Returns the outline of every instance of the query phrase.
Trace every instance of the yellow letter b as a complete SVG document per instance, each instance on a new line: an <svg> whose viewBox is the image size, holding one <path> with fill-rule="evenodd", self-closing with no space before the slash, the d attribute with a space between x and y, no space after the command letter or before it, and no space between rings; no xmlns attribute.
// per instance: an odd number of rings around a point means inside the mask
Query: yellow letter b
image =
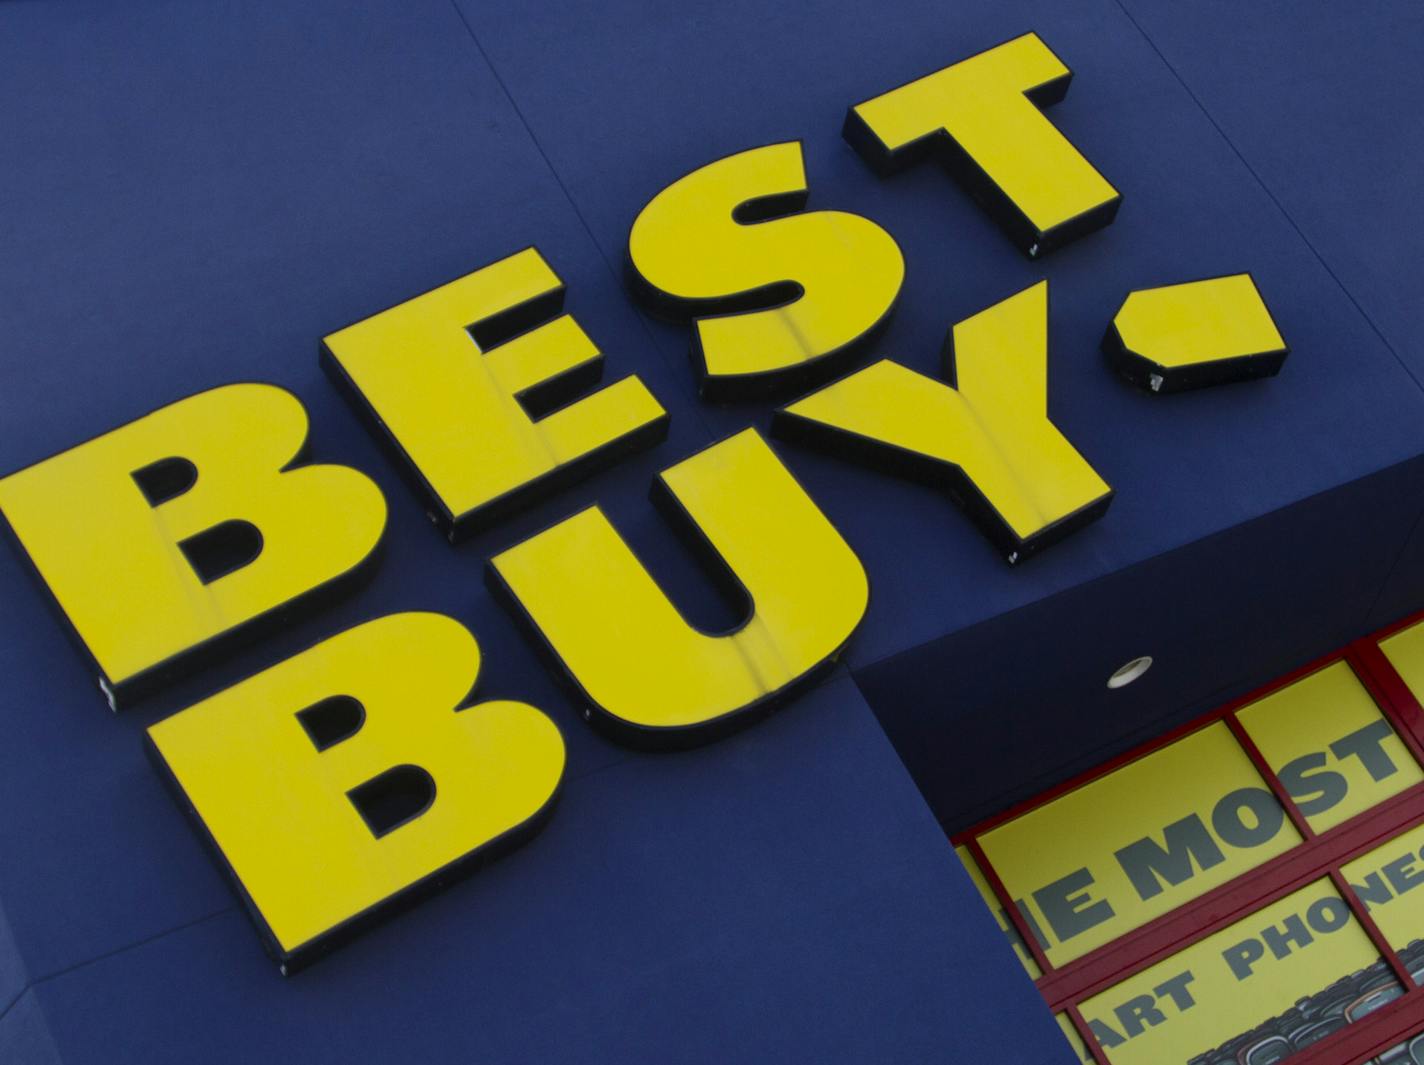
<svg viewBox="0 0 1424 1065"><path fill-rule="evenodd" d="M280 388L260 384L234 384L189 397L0 480L0 509L93 661L111 706L157 685L200 653L209 654L233 635L354 573L378 545L386 519L385 501L375 484L356 470L332 464L290 468L304 448L308 421L299 400Z"/></svg>
<svg viewBox="0 0 1424 1065"><path fill-rule="evenodd" d="M480 857L516 845L541 825L562 777L565 758L560 731L546 715L522 702L492 701L466 707L480 667L479 647L467 629L444 614L412 613L383 617L344 632L148 729L157 756L222 857L285 974L363 928L392 907L442 886Z"/></svg>

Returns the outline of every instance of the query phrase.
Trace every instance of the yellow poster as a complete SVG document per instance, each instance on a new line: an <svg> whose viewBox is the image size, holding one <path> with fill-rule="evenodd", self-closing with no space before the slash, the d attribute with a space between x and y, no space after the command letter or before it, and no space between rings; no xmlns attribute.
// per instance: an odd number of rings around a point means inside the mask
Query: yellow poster
<svg viewBox="0 0 1424 1065"><path fill-rule="evenodd" d="M1201 729L984 834L979 843L1055 966L1063 965L1289 850L1301 841L1288 816L1223 721ZM1346 662L1336 662L1238 711L1239 720L1314 830L1324 831L1424 780L1419 767Z"/></svg>
<svg viewBox="0 0 1424 1065"><path fill-rule="evenodd" d="M1357 896L1365 905L1388 942L1401 956L1416 984L1424 983L1424 889L1424 854L1424 825L1419 825L1343 867L1342 871Z"/></svg>
<svg viewBox="0 0 1424 1065"><path fill-rule="evenodd" d="M1093 1063L1095 1059L1066 1013L1057 1013L1055 1017L1066 1039L1073 1050L1078 1061L1085 1063Z"/></svg>
<svg viewBox="0 0 1424 1065"><path fill-rule="evenodd" d="M1238 718L1297 804L1312 829L1321 833L1424 779L1423 773L1347 663L1338 661L1238 711Z"/></svg>
<svg viewBox="0 0 1424 1065"><path fill-rule="evenodd" d="M1212 724L985 834L980 840L986 855L1043 940L1049 961L1061 966L1295 846L1301 840L1281 807L1223 723Z"/></svg>
<svg viewBox="0 0 1424 1065"><path fill-rule="evenodd" d="M1323 880L1274 903L1084 1002L1081 1010L1113 1065L1181 1065L1224 1062L1274 1063L1338 1031L1400 996L1403 990L1328 880Z"/></svg>

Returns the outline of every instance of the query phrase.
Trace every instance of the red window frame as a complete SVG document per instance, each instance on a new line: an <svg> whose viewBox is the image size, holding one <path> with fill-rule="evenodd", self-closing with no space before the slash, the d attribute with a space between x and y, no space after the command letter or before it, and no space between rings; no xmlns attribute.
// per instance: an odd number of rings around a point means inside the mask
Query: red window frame
<svg viewBox="0 0 1424 1065"><path fill-rule="evenodd" d="M1184 725L953 836L951 842L968 849L1003 911L1042 974L1035 982L1052 1012L1066 1014L1098 1065L1112 1065L1078 1007L1080 1003L1199 940L1312 883L1328 878L1405 990L1400 998L1289 1058L1291 1065L1359 1065L1424 1031L1424 985L1414 986L1407 970L1341 872L1342 866L1424 822L1424 781L1323 832L1314 832L1235 714L1248 705L1327 666L1346 661L1419 765L1424 766L1424 708L1378 645L1388 637L1424 621L1422 611L1353 642ZM1224 722L1284 809L1303 841L1291 850L1069 962L1054 967L978 842L982 834L1215 722Z"/></svg>

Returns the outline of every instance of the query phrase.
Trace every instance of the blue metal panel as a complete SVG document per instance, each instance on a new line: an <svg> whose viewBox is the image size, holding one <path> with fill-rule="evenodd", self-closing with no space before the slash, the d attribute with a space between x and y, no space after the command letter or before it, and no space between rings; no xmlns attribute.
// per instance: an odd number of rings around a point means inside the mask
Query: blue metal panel
<svg viewBox="0 0 1424 1065"><path fill-rule="evenodd" d="M0 381L0 471L12 470L191 392L240 379L268 379L295 391L311 413L313 458L352 464L376 477L392 506L388 542L374 581L357 595L115 718L17 560L1 564L0 909L15 942L0 941L0 1058L24 1062L301 1061L1064 1061L1069 1054L875 721L891 735L939 817L954 824L1362 631L1368 617L1421 605L1424 547L1403 548L1420 512L1424 417L1407 259L1420 214L1399 214L1420 147L1389 172L1390 133L1410 122L1418 70L1394 55L1393 22L1350 23L1324 3L1195 17L1143 0L1113 2L813 3L456 5L427 1L228 8L190 3L7 5L0 9ZM887 226L905 250L909 274L899 310L875 350L932 373L948 326L1046 275L1052 284L1050 413L1118 492L1107 517L1021 568L1009 569L946 499L787 444L780 450L868 565L873 608L841 671L778 717L716 746L674 755L631 754L603 740L481 584L484 557L597 499L691 618L714 625L726 609L645 498L654 472L729 431L770 420L768 404L713 407L696 402L685 330L652 321L631 305L620 280L627 226L648 196L691 167L745 147L791 137L804 140L813 207L852 209ZM444 610L471 626L485 650L484 694L529 700L556 718L570 746L569 784L552 822L534 843L288 981L280 980L228 889L141 754L143 727L358 620L409 608ZM460 546L449 547L316 365L322 334L532 243L569 284L567 307L608 355L609 373L638 372L673 414L669 440ZM846 106L1032 28L1075 69L1073 89L1049 114L1125 194L1116 223L1037 264L1029 262L933 167L878 180L837 134ZM1150 397L1111 376L1096 345L1128 289L1243 269L1253 271L1294 352L1279 378L1175 397ZM1101 682L1126 656L1157 654L1147 679L1109 698ZM1340 124L1370 102L1364 130Z"/></svg>

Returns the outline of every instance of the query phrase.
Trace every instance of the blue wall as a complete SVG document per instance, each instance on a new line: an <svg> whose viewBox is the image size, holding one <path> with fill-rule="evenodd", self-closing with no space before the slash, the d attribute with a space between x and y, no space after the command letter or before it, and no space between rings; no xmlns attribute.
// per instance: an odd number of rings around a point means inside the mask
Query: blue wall
<svg viewBox="0 0 1424 1065"><path fill-rule="evenodd" d="M0 560L0 722L0 1060L24 1062L476 1061L1067 1062L1068 1050L953 857L935 818L954 828L1424 602L1424 390L1416 253L1424 231L1417 195L1419 66L1400 42L1421 39L1419 5L1177 5L1166 0L755 4L406 3L5 5L0 12L0 472L17 468L187 394L238 379L268 379L295 391L311 412L313 458L354 464L381 483L392 508L385 558L362 592L115 717L17 559ZM707 406L696 400L686 330L649 320L626 297L620 275L628 225L646 199L673 178L720 155L790 137L804 140L812 206L856 210L890 229L907 254L907 288L875 351L933 373L947 326L1045 276L1051 280L1051 417L1118 492L1104 519L1019 568L1008 568L947 499L788 444L779 450L867 563L872 611L831 678L766 723L714 746L660 757L624 751L597 736L481 582L484 558L596 499L693 618L716 622L723 607L646 499L655 471L749 422L767 430L770 405ZM227 886L141 753L144 726L355 622L399 609L441 609L471 626L485 651L482 693L528 700L555 716L570 747L568 783L552 822L532 844L289 980L280 978ZM636 370L673 414L669 440L454 549L447 544L316 364L322 334L533 243L569 284L567 307L607 354L610 377ZM935 168L880 181L838 136L846 106L1032 28L1076 71L1072 91L1050 116L1125 195L1113 226L1032 264ZM1294 351L1279 378L1171 398L1143 395L1106 370L1097 341L1128 289L1251 269ZM1138 685L1109 694L1102 681L1124 660L1147 652L1158 664Z"/></svg>

